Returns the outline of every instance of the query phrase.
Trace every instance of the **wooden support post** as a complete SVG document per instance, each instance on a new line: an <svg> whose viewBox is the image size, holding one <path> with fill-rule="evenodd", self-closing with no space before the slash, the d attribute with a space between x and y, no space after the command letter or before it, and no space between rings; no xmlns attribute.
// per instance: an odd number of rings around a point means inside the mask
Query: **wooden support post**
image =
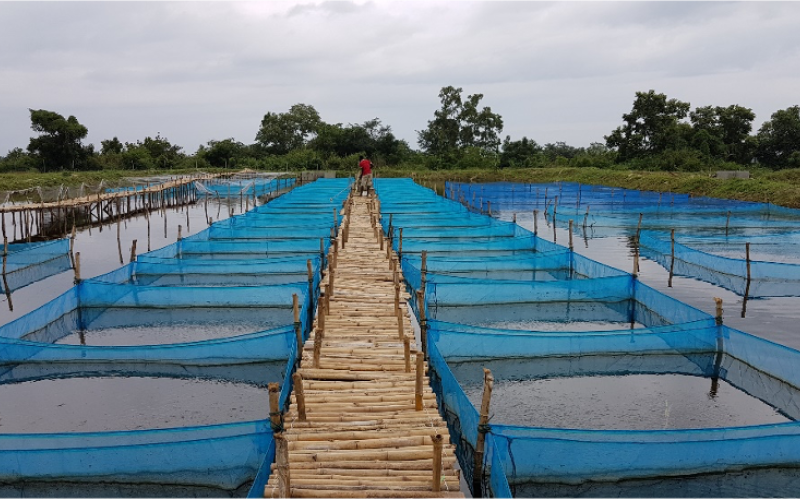
<svg viewBox="0 0 800 500"><path fill-rule="evenodd" d="M178 228L177 241L181 241L182 239L182 225L178 225Z"/></svg>
<svg viewBox="0 0 800 500"><path fill-rule="evenodd" d="M280 384L276 383L268 383L269 405L269 414L271 429L275 432L281 432L283 428L283 418L281 410L279 407L280 389Z"/></svg>
<svg viewBox="0 0 800 500"><path fill-rule="evenodd" d="M116 226L117 232L116 230L117 235L118 251L120 264L124 264L123 257L121 246L121 232L120 234L121 228L121 216L118 212L117 217L117 222Z"/></svg>
<svg viewBox="0 0 800 500"><path fill-rule="evenodd" d="M319 327L315 334L313 349L313 368L320 368L320 362L321 350L323 339L323 332Z"/></svg>
<svg viewBox="0 0 800 500"><path fill-rule="evenodd" d="M404 315L402 310L398 308L397 312L398 328L398 336L401 341L404 337L405 339L404 328Z"/></svg>
<svg viewBox="0 0 800 500"><path fill-rule="evenodd" d="M274 435L276 454L276 459L278 482L279 498L291 498L291 486L288 443L281 432Z"/></svg>
<svg viewBox="0 0 800 500"><path fill-rule="evenodd" d="M136 261L137 256L136 254L137 240L133 238L131 249L130 259L129 262L133 262Z"/></svg>
<svg viewBox="0 0 800 500"><path fill-rule="evenodd" d="M297 356L299 360L302 356L303 346L304 342L302 328L301 330L300 314L299 299L297 293L292 294L293 304L293 310L294 326L297 345Z"/></svg>
<svg viewBox="0 0 800 500"><path fill-rule="evenodd" d="M585 233L585 231L587 226L589 211L589 205L587 205L583 223L583 228Z"/></svg>
<svg viewBox="0 0 800 500"><path fill-rule="evenodd" d="M668 287L672 287L672 283L674 274L675 254L675 230L674 227L671 231L670 241L671 243L671 259L669 271L668 283Z"/></svg>
<svg viewBox="0 0 800 500"><path fill-rule="evenodd" d="M326 300L330 299L334 294L334 270L333 268L329 266L328 271L328 276L329 280L326 297Z"/></svg>
<svg viewBox="0 0 800 500"><path fill-rule="evenodd" d="M338 239L334 239L336 240L333 240L333 249L331 263L329 263L329 267L336 268L338 263ZM344 244L343 242L342 248L344 248ZM344 235L343 233L343 237L344 239Z"/></svg>
<svg viewBox="0 0 800 500"><path fill-rule="evenodd" d="M533 210L533 221L534 235L538 235L538 210L534 209L536 210Z"/></svg>
<svg viewBox="0 0 800 500"><path fill-rule="evenodd" d="M638 246L640 236L641 228L643 213L640 213L639 216L637 225L636 236L636 245Z"/></svg>
<svg viewBox="0 0 800 500"><path fill-rule="evenodd" d="M399 230L398 252L398 258L402 258L403 237L403 229L402 226Z"/></svg>
<svg viewBox="0 0 800 500"><path fill-rule="evenodd" d="M722 306L723 300L717 297L714 297L715 305L715 319L717 325L723 325L723 310Z"/></svg>
<svg viewBox="0 0 800 500"><path fill-rule="evenodd" d="M574 251L573 244L573 221L571 218L569 221L568 227L569 241L568 239L569 245L568 247L571 252Z"/></svg>
<svg viewBox="0 0 800 500"><path fill-rule="evenodd" d="M638 241L634 248L633 265L633 271L632 273L634 278L638 278L639 266L639 250Z"/></svg>
<svg viewBox="0 0 800 500"><path fill-rule="evenodd" d="M416 370L415 393L415 411L423 411L423 388L424 366L424 354L419 352L416 355Z"/></svg>
<svg viewBox="0 0 800 500"><path fill-rule="evenodd" d="M312 264L310 259L307 259L307 268L308 290L308 296L311 305L313 303L314 293L314 284L313 286L314 278L313 269ZM308 310L312 310L311 306Z"/></svg>
<svg viewBox="0 0 800 500"><path fill-rule="evenodd" d="M482 497L481 481L483 473L483 461L485 441L485 435L487 431L489 416L490 403L493 387L494 379L492 374L489 369L484 368L484 383L482 401L479 416L478 433L474 457L473 480L473 495L476 497Z"/></svg>
<svg viewBox="0 0 800 500"><path fill-rule="evenodd" d="M516 212L514 212L512 217L512 221L515 225L517 221L517 217Z"/></svg>
<svg viewBox="0 0 800 500"><path fill-rule="evenodd" d="M492 215L491 205L491 201L489 199L487 202L488 207L487 212L488 212L488 216L491 217Z"/></svg>
<svg viewBox="0 0 800 500"><path fill-rule="evenodd" d="M81 281L80 262L80 251L75 253L74 282L77 286Z"/></svg>
<svg viewBox="0 0 800 500"><path fill-rule="evenodd" d="M427 354L427 327L425 307L425 296L422 290L417 290L417 296L420 326L420 333L421 345L423 354Z"/></svg>
<svg viewBox="0 0 800 500"><path fill-rule="evenodd" d="M727 238L729 231L729 224L731 213L731 211L727 211L726 223L725 230L725 234Z"/></svg>
<svg viewBox="0 0 800 500"><path fill-rule="evenodd" d="M410 339L408 336L404 336L403 339L404 349L405 371L407 373L411 373L410 347Z"/></svg>
<svg viewBox="0 0 800 500"><path fill-rule="evenodd" d="M433 446L433 480L432 491L436 493L441 492L442 466L442 458L443 436L439 434L437 434L431 437Z"/></svg>
<svg viewBox="0 0 800 500"><path fill-rule="evenodd" d="M303 385L303 380L301 375L299 372L295 372L292 377L293 379L295 398L296 398L297 410L299 417L300 421L307 421L306 412L304 396Z"/></svg>

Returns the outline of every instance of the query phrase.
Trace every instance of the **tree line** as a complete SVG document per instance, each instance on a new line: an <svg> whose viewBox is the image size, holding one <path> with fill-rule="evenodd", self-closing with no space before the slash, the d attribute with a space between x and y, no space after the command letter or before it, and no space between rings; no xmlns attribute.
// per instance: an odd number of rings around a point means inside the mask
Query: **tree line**
<svg viewBox="0 0 800 500"><path fill-rule="evenodd" d="M773 169L800 168L800 105L777 111L753 134L755 115L751 109L739 105L698 107L692 110L690 104L653 91L637 92L630 112L622 114L622 124L590 147L576 147L560 142L541 145L526 136L513 141L509 135L501 140L503 118L487 106L481 106L483 94L463 95L461 87L445 86L439 93L441 104L423 130L417 131L417 150L394 136L390 127L377 118L359 124L325 123L312 105L296 104L286 112L267 112L262 119L253 143L245 144L231 138L209 141L191 154L159 134L131 143L123 143L116 137L102 141L98 152L93 144L83 145L89 130L73 116L65 117L53 111L30 109L31 129L39 135L32 137L26 149L14 148L0 159L0 171L135 170L205 168L248 168L272 170L353 169L359 154L366 154L378 165L435 169L492 168L531 168L551 166L566 166L675 171L702 171L710 168L737 169L757 164Z"/></svg>

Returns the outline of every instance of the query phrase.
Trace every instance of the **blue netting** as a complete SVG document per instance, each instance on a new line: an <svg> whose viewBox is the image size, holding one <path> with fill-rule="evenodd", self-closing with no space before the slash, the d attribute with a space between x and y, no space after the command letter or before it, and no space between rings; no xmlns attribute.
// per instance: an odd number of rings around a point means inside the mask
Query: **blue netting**
<svg viewBox="0 0 800 500"><path fill-rule="evenodd" d="M110 376L196 377L262 384L281 381L280 407L287 406L297 355L296 328L307 338L316 302L324 255L320 255L320 237L326 253L332 229L342 218L338 213L352 183L351 179L321 181L302 186L256 210L221 223L166 248L138 256L138 261L80 284L28 314L0 328L0 383L63 377ZM113 496L124 490L141 496L172 494L177 496L245 494L260 497L274 453L270 425L266 420L199 427L102 433L0 434L0 480L4 492L64 491ZM108 345L92 344L92 333L103 332L106 340L121 337ZM292 294L299 296L299 323L294 322ZM185 342L173 339L199 332L208 337ZM150 342L127 342L131 335L143 335ZM75 336L86 337L86 345L67 341Z"/></svg>
<svg viewBox="0 0 800 500"><path fill-rule="evenodd" d="M482 367L491 367L496 380L540 380L554 378L640 374L677 374L706 378L724 381L795 421L800 415L800 381L794 368L800 360L799 352L717 324L714 318L648 287L627 274L591 261L585 262L553 243L550 252L510 257L499 248L483 247L485 254L476 258L460 240L489 237L494 241L504 235L473 207L466 213L408 181L379 179L374 184L381 201L383 227L399 247L399 228L403 226L403 269L410 288L422 287L420 243L431 246L452 244L455 251L430 254L426 261L425 320L431 380L453 436L467 483L472 485L474 453L478 435L478 411L463 389L482 381ZM685 496L792 495L799 477L798 423L685 430L584 430L513 426L491 420L485 447L483 489L496 496ZM688 227L691 216L678 214L678 203L716 220L734 210L755 226L760 217L779 219L778 224L790 226L795 213L772 206L624 191L596 193L575 188L570 199L568 185L543 186L536 199L549 192L551 213L555 195L585 210L583 203L592 202L601 211L617 211L625 231L635 235L638 213L661 214L672 220L685 216ZM490 198L493 210L518 209L535 189L491 193L483 186L484 211ZM744 241L760 242L758 238L740 239L741 231L707 245L705 255L727 252L721 243L736 248ZM447 185L464 207L478 191ZM758 251L766 253L774 240L765 237ZM581 275L558 272L568 267L585 269ZM414 203L426 204L415 213ZM386 209L395 214L389 223Z"/></svg>
<svg viewBox="0 0 800 500"><path fill-rule="evenodd" d="M800 233L790 233L767 236L694 237L675 234L674 246L669 233L643 231L640 237L642 255L657 262L663 267L677 275L693 277L725 288L743 296L758 297L798 296L800 292L800 259L796 253L800 239ZM750 246L749 266L746 256L748 242ZM764 259L780 259L781 263Z"/></svg>
<svg viewBox="0 0 800 500"><path fill-rule="evenodd" d="M204 182L196 181L195 186L197 193L201 196L207 196L231 198L266 194L293 186L297 180L293 178L283 179L277 179L273 177L265 178L261 177L252 179L225 179L219 178L209 181Z"/></svg>
<svg viewBox="0 0 800 500"><path fill-rule="evenodd" d="M71 268L71 262L69 258L69 239L60 239L51 241L30 243L12 243L7 246L8 252L4 257L4 274L3 279L0 283L0 290L4 293L18 289L46 278L65 271Z"/></svg>

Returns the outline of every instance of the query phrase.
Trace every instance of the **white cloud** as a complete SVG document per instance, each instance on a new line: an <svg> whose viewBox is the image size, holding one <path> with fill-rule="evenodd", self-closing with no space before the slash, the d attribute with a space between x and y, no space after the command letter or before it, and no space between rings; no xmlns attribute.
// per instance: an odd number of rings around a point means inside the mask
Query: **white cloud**
<svg viewBox="0 0 800 500"><path fill-rule="evenodd" d="M543 143L562 140L578 146L603 139L629 110L636 91L653 89L697 106L738 104L755 109L755 129L775 111L798 103L796 89L800 87L800 40L795 34L800 16L799 3L721 2L477 2L369 1L365 2L156 2L2 3L0 19L0 154L16 146L26 147L30 134L27 108L44 108L76 117L90 129L90 143L114 136L129 142L160 132L190 152L207 140L231 137L252 143L261 117L268 111L283 112L298 101L315 106L326 122L359 123L377 116L413 145L438 105L438 90L448 84L485 95L483 102L504 117L506 133L517 139L524 135Z"/></svg>

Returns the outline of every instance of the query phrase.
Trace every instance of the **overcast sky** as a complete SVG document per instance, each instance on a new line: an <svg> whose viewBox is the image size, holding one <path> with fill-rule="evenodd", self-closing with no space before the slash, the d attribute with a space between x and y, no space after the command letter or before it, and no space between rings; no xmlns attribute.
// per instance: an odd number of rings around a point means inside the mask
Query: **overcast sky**
<svg viewBox="0 0 800 500"><path fill-rule="evenodd" d="M228 138L251 144L265 112L285 112L295 103L311 104L327 123L360 123L376 117L416 149L417 130L423 129L439 105L438 92L445 85L461 86L466 94L484 93L483 104L502 116L506 125L501 136L532 138L541 144L560 141L576 146L589 146L621 124L621 115L630 110L636 91L653 90L698 106L737 104L754 109L756 130L775 111L800 103L800 3L796 2L415 2L411 1L343 2L0 2L0 156L15 147L26 147L31 136L29 107L73 115L90 130L86 141L96 144L115 136L126 143L159 133L191 155L201 143Z"/></svg>

